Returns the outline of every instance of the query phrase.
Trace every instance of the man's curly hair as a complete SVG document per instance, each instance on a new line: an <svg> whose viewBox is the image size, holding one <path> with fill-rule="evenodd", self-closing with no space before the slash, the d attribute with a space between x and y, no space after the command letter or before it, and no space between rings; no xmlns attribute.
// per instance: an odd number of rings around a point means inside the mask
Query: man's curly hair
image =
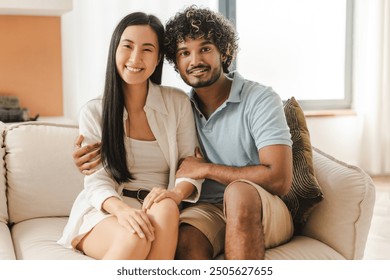
<svg viewBox="0 0 390 280"><path fill-rule="evenodd" d="M218 49L225 59L222 63L223 71L228 74L228 69L235 57L238 47L238 38L235 29L229 20L226 19L223 15L206 8L199 8L193 4L182 12L179 12L167 22L166 27L165 42L164 40L166 58L168 62L176 66L176 55L178 44L185 41L187 38L194 39L204 38L211 41Z"/></svg>

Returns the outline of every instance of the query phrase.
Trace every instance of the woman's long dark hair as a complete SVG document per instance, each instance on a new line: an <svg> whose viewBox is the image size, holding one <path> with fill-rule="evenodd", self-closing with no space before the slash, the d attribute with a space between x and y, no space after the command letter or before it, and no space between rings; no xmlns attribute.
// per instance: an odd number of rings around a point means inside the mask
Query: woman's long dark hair
<svg viewBox="0 0 390 280"><path fill-rule="evenodd" d="M164 27L161 22L157 17L140 12L136 12L128 15L119 22L113 33L110 44L107 65L103 101L102 124L101 157L104 168L109 172L115 181L119 184L130 181L132 177L127 165L125 144L124 143L125 136L123 116L124 100L124 94L122 88L122 79L119 74L116 67L116 51L120 41L123 32L128 26L139 25L148 25L154 30L158 38L159 48L159 53L160 61L150 78L153 83L161 84L161 80L164 56L164 47L163 43L164 37Z"/></svg>

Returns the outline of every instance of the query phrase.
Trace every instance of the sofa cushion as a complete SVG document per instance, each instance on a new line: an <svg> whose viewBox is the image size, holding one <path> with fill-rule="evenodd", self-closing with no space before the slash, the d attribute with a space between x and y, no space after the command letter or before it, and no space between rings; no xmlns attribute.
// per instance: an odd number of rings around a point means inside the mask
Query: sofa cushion
<svg viewBox="0 0 390 280"><path fill-rule="evenodd" d="M277 247L270 249L266 250L265 255L265 260L346 260L343 256L335 250L322 242L312 238L304 236L294 236L292 240L287 243Z"/></svg>
<svg viewBox="0 0 390 280"><path fill-rule="evenodd" d="M6 192L6 179L5 175L6 175L4 158L5 154L5 149L3 139L6 127L5 123L0 122L0 222L7 223L8 221L7 201Z"/></svg>
<svg viewBox="0 0 390 280"><path fill-rule="evenodd" d="M295 234L300 234L310 212L316 204L318 204L323 198L323 194L314 173L312 149L309 132L307 126L304 114L300 106L293 96L292 98L286 101L284 108L287 123L290 129L291 137L293 143L292 147L293 157L293 178L291 190L282 199L286 204L292 215L295 229Z"/></svg>
<svg viewBox="0 0 390 280"><path fill-rule="evenodd" d="M14 225L12 229L12 235L17 259L32 260L32 259L47 260L74 260L91 259L91 258L73 250L67 249L57 243L57 241L60 237L67 221L66 217L55 217L51 218L39 218L27 220Z"/></svg>
<svg viewBox="0 0 390 280"><path fill-rule="evenodd" d="M332 157L313 147L314 163L316 175L324 193L324 199L318 206L314 208L308 219L305 227L303 231L304 235L321 241L333 248L348 259L362 259L372 218L375 201L375 187L371 179L364 171L357 167L349 165Z"/></svg>
<svg viewBox="0 0 390 280"><path fill-rule="evenodd" d="M74 165L72 157L72 153L74 145L74 141L78 134L78 130L77 126L51 124L34 122L15 125L9 127L5 138L6 152L5 160L7 168L9 217L11 223L17 223L24 220L41 217L68 216L71 208L76 197L83 187L83 176Z"/></svg>
<svg viewBox="0 0 390 280"><path fill-rule="evenodd" d="M15 260L14 246L13 245L9 228L5 223L1 222L0 223L0 260Z"/></svg>

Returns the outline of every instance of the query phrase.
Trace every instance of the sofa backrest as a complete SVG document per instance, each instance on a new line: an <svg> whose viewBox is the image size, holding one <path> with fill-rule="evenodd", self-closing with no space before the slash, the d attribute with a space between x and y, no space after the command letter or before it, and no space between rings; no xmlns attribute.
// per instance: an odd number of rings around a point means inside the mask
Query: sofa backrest
<svg viewBox="0 0 390 280"><path fill-rule="evenodd" d="M5 160L7 183L8 214L11 223L16 223L24 220L41 217L68 216L74 201L76 197L83 187L83 176L74 165L72 155L75 140L78 134L78 126L66 125L60 125L36 122L31 122L9 126L4 137L5 153Z"/></svg>
<svg viewBox="0 0 390 280"><path fill-rule="evenodd" d="M0 222L7 223L8 221L7 203L6 192L6 180L5 175L6 175L4 158L5 154L5 149L3 139L3 135L6 128L6 126L4 123L0 122Z"/></svg>

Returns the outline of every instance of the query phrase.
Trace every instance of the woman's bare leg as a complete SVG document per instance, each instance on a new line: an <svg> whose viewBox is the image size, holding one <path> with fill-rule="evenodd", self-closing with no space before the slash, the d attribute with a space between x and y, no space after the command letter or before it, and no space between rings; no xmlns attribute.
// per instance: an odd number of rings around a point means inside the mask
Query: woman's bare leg
<svg viewBox="0 0 390 280"><path fill-rule="evenodd" d="M103 220L92 229L80 242L77 247L77 248L89 256L96 259L107 259L116 260L134 259L141 260L146 259L151 247L151 243L144 238L142 239L135 234L130 232L118 223L116 217L112 216Z"/></svg>
<svg viewBox="0 0 390 280"><path fill-rule="evenodd" d="M175 202L171 199L165 199L161 201L152 205L151 209L147 213L155 230L155 238L152 243L150 252L147 259L166 259L173 260L174 258L178 237L179 211L178 207Z"/></svg>

